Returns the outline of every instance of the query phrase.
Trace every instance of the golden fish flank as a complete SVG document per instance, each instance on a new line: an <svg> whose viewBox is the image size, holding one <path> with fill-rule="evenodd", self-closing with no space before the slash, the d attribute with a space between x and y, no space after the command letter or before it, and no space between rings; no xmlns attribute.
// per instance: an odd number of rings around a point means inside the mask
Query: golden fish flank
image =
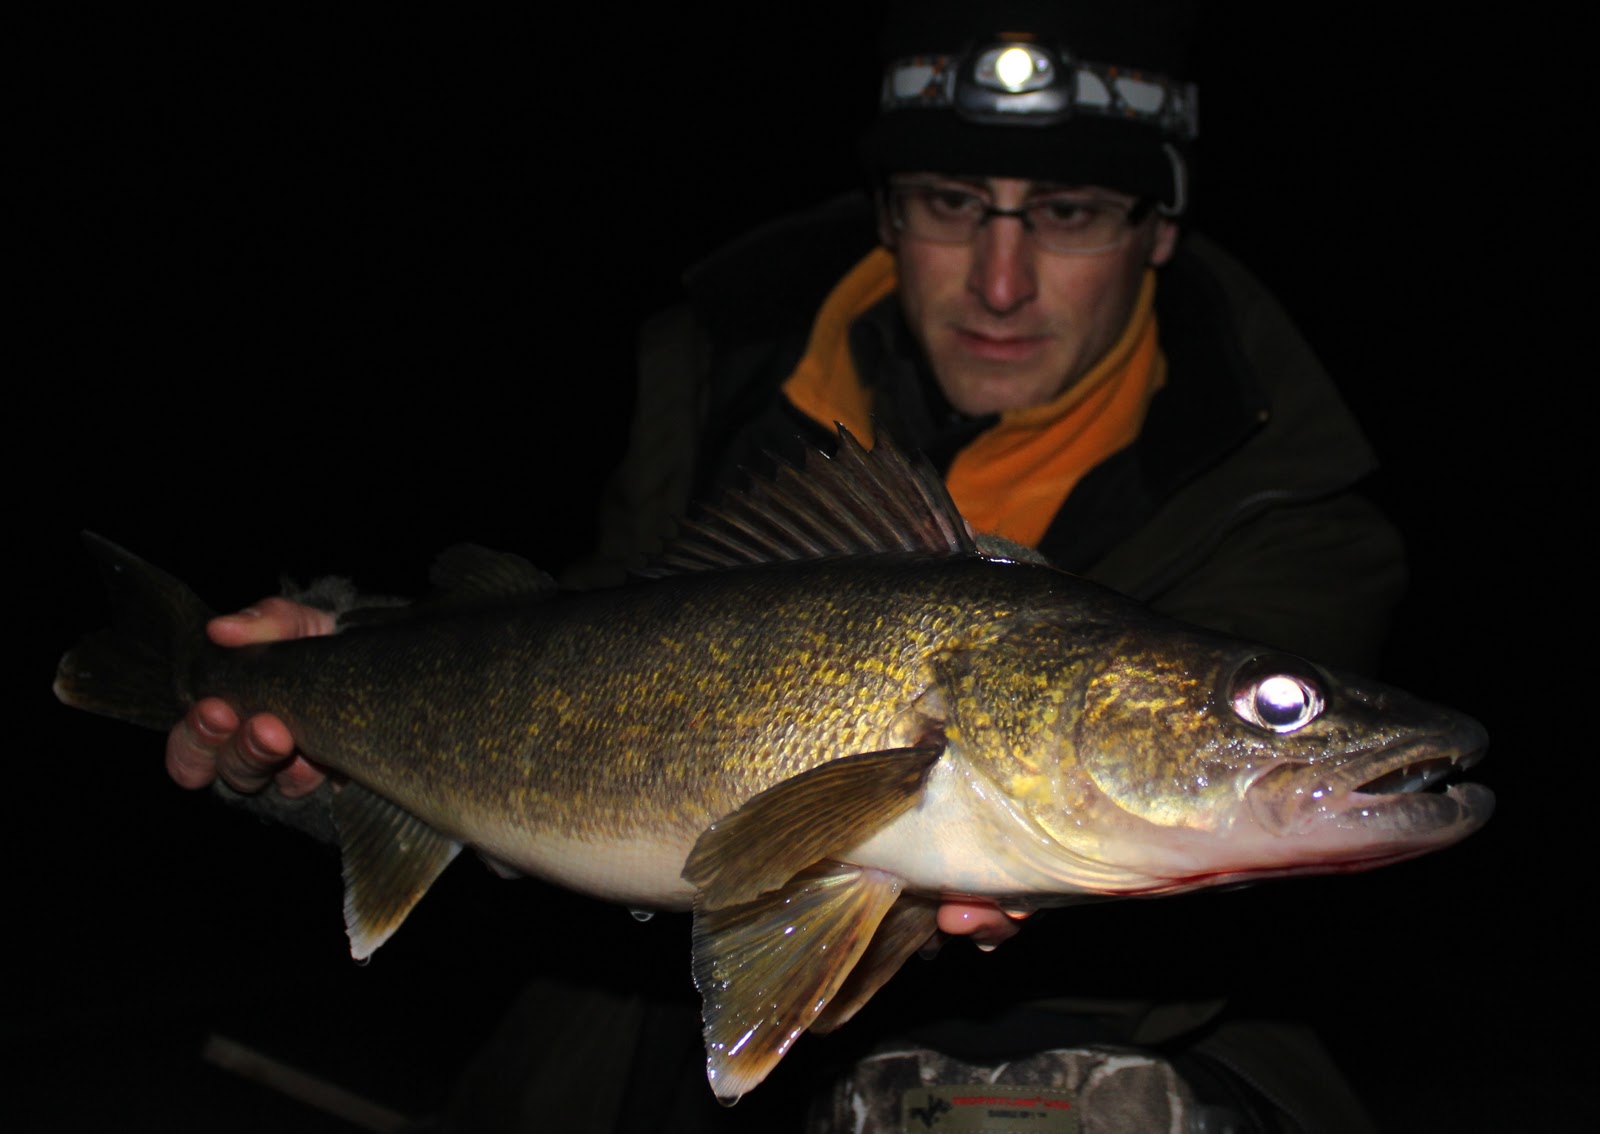
<svg viewBox="0 0 1600 1134"><path fill-rule="evenodd" d="M1045 566L982 555L932 473L884 445L869 454L843 433L839 452L724 502L711 519L689 525L655 578L610 591L568 595L516 558L461 548L440 561L440 598L337 635L246 651L219 651L204 639L205 606L178 582L104 541L89 541L119 600L144 610L63 657L55 689L65 703L163 729L205 694L282 717L305 752L349 778L332 803L345 860L347 933L358 958L379 947L464 844L507 867L638 908L694 908L693 973L703 996L709 1081L728 1100L759 1083L802 1031L838 1027L933 933L941 895L1038 906L1120 894L1168 893L1256 877L1362 869L1443 848L1481 826L1493 806L1488 791L1446 777L1478 760L1486 740L1471 720L1361 679L1154 617L1126 600ZM154 642L130 637L124 628L164 626Z"/></svg>

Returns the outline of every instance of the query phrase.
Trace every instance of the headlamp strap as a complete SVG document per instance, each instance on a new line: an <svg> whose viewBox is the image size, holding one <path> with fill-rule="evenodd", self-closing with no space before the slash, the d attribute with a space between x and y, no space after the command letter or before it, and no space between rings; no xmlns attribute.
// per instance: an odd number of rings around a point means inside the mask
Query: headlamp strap
<svg viewBox="0 0 1600 1134"><path fill-rule="evenodd" d="M1074 59L1070 53L1023 40L1007 40L981 46L958 55L926 54L897 59L887 66L879 106L885 112L915 108L952 110L974 122L1044 126L1055 125L1077 116L1104 117L1146 123L1185 143L1198 136L1197 87L1157 73L1110 64Z"/></svg>

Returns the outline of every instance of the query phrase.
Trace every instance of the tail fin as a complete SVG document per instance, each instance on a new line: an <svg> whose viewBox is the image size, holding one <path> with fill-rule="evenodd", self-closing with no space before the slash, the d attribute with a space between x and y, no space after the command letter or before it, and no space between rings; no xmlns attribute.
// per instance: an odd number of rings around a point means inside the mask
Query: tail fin
<svg viewBox="0 0 1600 1134"><path fill-rule="evenodd" d="M182 582L97 535L85 531L84 542L100 566L113 609L113 626L84 637L59 663L54 689L58 698L69 706L152 728L168 729L193 701L186 688L193 662L206 643L204 626L214 613Z"/></svg>

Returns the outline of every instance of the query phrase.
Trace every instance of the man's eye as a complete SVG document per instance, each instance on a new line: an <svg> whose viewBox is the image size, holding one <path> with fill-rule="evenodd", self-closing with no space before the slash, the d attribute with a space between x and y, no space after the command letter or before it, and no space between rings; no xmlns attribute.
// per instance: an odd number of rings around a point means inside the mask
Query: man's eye
<svg viewBox="0 0 1600 1134"><path fill-rule="evenodd" d="M1055 198L1032 203L1029 208L1035 224L1056 229L1070 229L1085 228L1094 224L1103 211L1096 203L1066 198Z"/></svg>
<svg viewBox="0 0 1600 1134"><path fill-rule="evenodd" d="M934 215L952 217L975 214L981 212L982 205L978 198L971 194L957 190L932 187L923 190L924 204Z"/></svg>

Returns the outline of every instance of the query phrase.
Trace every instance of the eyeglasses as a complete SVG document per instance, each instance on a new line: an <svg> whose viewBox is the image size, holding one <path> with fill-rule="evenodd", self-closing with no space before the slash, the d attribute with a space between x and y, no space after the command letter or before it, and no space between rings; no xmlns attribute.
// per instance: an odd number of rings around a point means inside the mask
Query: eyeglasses
<svg viewBox="0 0 1600 1134"><path fill-rule="evenodd" d="M912 238L947 244L970 244L991 218L1016 218L1045 252L1078 255L1112 250L1123 242L1129 230L1147 216L1154 203L1148 199L1129 203L1079 191L1054 191L1029 199L1018 209L999 208L976 192L946 182L896 181L888 186L888 213L894 229Z"/></svg>

